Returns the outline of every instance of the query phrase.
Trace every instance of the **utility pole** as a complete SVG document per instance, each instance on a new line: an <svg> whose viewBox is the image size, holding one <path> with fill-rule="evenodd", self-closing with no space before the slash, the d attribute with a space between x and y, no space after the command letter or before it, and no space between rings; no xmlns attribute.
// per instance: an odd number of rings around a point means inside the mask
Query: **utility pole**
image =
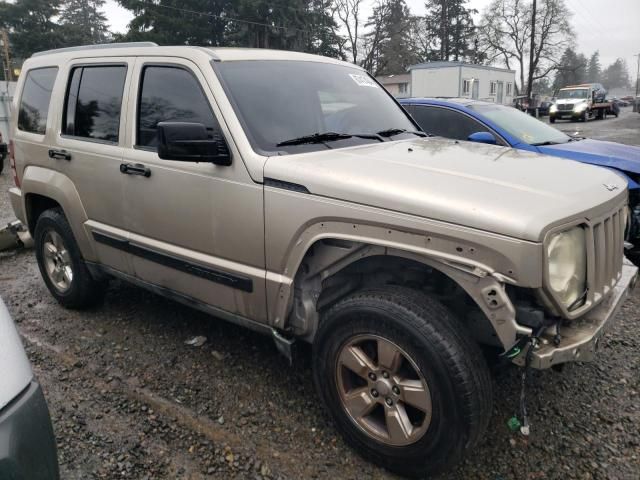
<svg viewBox="0 0 640 480"><path fill-rule="evenodd" d="M11 67L9 49L9 43L7 31L4 28L1 32L2 48L4 56L4 60L6 67L6 71L5 80L8 82L13 80L13 75Z"/></svg>
<svg viewBox="0 0 640 480"><path fill-rule="evenodd" d="M530 107L532 103L532 87L534 71L533 70L534 55L535 43L535 29L536 25L537 5L537 0L533 0L532 5L531 35L530 48L530 56L528 77L527 88L527 96Z"/></svg>
<svg viewBox="0 0 640 480"><path fill-rule="evenodd" d="M639 94L640 80L640 53L634 56L638 57L638 65L636 83L636 96L637 98Z"/></svg>

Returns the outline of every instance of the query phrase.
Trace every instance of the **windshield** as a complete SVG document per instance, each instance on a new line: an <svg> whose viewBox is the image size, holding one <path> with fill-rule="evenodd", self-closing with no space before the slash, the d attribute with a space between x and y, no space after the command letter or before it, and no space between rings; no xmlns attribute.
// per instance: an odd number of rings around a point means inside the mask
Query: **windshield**
<svg viewBox="0 0 640 480"><path fill-rule="evenodd" d="M537 145L566 143L570 141L570 137L556 129L512 107L497 105L470 105L469 108L477 111L523 143Z"/></svg>
<svg viewBox="0 0 640 480"><path fill-rule="evenodd" d="M557 98L560 99L584 99L588 98L589 94L589 89L571 89L569 90L559 90Z"/></svg>
<svg viewBox="0 0 640 480"><path fill-rule="evenodd" d="M417 128L388 94L362 70L352 67L321 62L256 60L250 61L234 61L215 63L214 68L218 74L254 149L260 154L287 153L296 153L404 138L413 135L409 133L396 133L383 139L370 135L368 139L363 136L393 129L412 131ZM319 137L328 141L308 142L281 145L293 139L329 132L348 135Z"/></svg>

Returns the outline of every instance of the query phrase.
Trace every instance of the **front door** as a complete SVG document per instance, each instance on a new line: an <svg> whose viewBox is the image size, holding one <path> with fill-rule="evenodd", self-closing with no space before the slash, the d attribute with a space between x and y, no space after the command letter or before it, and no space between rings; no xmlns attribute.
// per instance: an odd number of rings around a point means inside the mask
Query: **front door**
<svg viewBox="0 0 640 480"><path fill-rule="evenodd" d="M478 99L479 97L479 80L475 79L474 81L473 79L472 94L472 99Z"/></svg>
<svg viewBox="0 0 640 480"><path fill-rule="evenodd" d="M503 104L504 84L503 82L497 82L497 103L499 104Z"/></svg>
<svg viewBox="0 0 640 480"><path fill-rule="evenodd" d="M200 302L259 321L266 320L263 206L262 186L252 181L225 125L208 86L206 77L196 65L187 60L173 59L169 63L152 58L139 58L136 63L135 78L130 93L136 101L131 102L128 116L133 127L129 132L129 144L123 164L125 219L130 237L128 249L135 274L141 280L173 291ZM203 123L209 132L224 135L233 158L230 166L159 159L157 152L157 124L164 121Z"/></svg>

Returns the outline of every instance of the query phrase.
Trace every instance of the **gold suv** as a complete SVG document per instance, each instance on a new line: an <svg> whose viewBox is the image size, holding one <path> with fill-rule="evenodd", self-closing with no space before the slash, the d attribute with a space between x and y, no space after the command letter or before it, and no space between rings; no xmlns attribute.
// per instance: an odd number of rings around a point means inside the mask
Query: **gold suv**
<svg viewBox="0 0 640 480"><path fill-rule="evenodd" d="M399 473L416 476L433 473L454 462L482 436L491 414L491 381L479 344L498 347L506 360L528 367L545 368L570 361L591 359L606 323L614 316L634 282L637 269L623 259L627 196L625 180L609 170L495 146L428 137L382 87L360 67L333 59L285 51L188 47L165 47L141 43L71 48L36 54L23 64L11 121L10 164L16 184L9 192L15 213L33 235L41 274L52 295L65 307L80 308L97 302L111 276L123 279L273 337L279 350L294 361L295 341L313 344L313 374L318 393L347 441L369 459Z"/></svg>

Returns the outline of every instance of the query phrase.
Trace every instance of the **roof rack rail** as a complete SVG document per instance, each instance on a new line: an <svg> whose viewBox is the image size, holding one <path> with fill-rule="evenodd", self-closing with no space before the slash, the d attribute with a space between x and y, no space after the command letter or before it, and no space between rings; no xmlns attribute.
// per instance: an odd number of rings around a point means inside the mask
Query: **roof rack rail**
<svg viewBox="0 0 640 480"><path fill-rule="evenodd" d="M86 45L54 49L33 53L30 57L35 57L57 53L90 50L98 49L117 48L142 47L155 47L159 46L154 42L144 41L142 42L128 42L118 43L102 44Z"/></svg>

